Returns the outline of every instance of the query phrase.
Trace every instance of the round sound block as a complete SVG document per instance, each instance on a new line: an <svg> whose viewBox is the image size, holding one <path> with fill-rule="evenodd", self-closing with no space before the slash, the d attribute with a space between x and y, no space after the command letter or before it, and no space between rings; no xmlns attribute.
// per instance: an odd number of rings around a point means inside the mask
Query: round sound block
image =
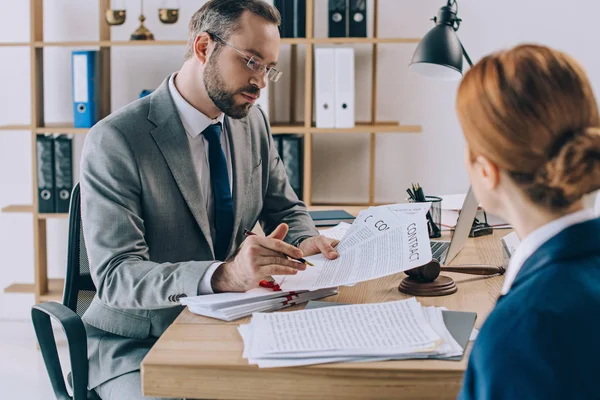
<svg viewBox="0 0 600 400"><path fill-rule="evenodd" d="M406 294L417 296L441 296L453 294L457 291L457 287L452 278L440 275L439 277L432 282L426 282L413 277L407 277L403 279L398 288L399 291Z"/></svg>

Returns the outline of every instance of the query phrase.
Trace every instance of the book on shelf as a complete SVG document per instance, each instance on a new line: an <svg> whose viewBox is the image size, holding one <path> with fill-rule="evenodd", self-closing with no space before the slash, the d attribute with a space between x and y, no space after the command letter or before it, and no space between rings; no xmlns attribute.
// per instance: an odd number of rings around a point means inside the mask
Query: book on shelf
<svg viewBox="0 0 600 400"><path fill-rule="evenodd" d="M38 213L68 213L73 183L73 168L72 135L54 134L38 134L36 137L36 164L37 166L36 175L38 190Z"/></svg>
<svg viewBox="0 0 600 400"><path fill-rule="evenodd" d="M281 38L306 38L306 0L275 0L274 3L280 14L281 18L281 23L279 27Z"/></svg>
<svg viewBox="0 0 600 400"><path fill-rule="evenodd" d="M304 136L296 134L282 134L280 135L275 135L274 139L280 158L284 164L289 183L300 200L303 196L303 184L304 148Z"/></svg>

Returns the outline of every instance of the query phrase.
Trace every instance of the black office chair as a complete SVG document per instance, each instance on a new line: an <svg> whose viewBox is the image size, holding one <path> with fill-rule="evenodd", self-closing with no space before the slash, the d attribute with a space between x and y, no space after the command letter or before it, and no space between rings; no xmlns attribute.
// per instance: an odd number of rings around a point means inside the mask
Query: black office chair
<svg viewBox="0 0 600 400"><path fill-rule="evenodd" d="M90 276L89 264L81 224L80 199L80 189L77 183L72 192L69 215L68 251L65 284L62 304L55 302L46 302L32 306L32 319L36 334L44 361L57 400L83 400L87 399L100 400L96 393L87 389L88 376L87 338L85 329L81 317L90 305L96 291L94 284ZM57 346L52 327L50 317L59 322L67 337L71 367L71 371L67 378L73 392L73 398L68 393L58 355Z"/></svg>

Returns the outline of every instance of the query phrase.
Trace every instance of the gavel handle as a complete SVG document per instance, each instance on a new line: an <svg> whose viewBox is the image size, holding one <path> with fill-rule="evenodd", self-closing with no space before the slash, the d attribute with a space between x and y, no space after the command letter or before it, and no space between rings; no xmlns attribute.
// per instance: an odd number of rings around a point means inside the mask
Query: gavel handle
<svg viewBox="0 0 600 400"><path fill-rule="evenodd" d="M476 275L489 275L504 274L505 268L501 266L479 265L466 265L462 266L441 266L441 271L461 273Z"/></svg>

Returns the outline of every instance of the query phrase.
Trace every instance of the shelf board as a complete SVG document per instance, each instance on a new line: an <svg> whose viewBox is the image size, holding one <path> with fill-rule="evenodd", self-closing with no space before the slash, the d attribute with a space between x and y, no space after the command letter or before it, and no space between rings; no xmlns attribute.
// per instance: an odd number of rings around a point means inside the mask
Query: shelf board
<svg viewBox="0 0 600 400"><path fill-rule="evenodd" d="M284 134L289 133L293 134L314 133L328 133L332 134L355 133L421 133L423 128L419 125L401 125L396 122L380 122L373 124L365 122L357 122L354 128L318 128L314 126L308 128L301 124L296 124L292 125L288 124L275 123L271 125L271 130L273 134ZM62 124L49 124L44 127L35 127L35 133L52 133L75 134L87 134L90 128L74 128L72 124L66 123Z"/></svg>
<svg viewBox="0 0 600 400"><path fill-rule="evenodd" d="M42 42L38 41L34 43L35 48L50 47L106 47L129 46L164 46L187 45L187 40L156 40L154 41L68 41Z"/></svg>
<svg viewBox="0 0 600 400"><path fill-rule="evenodd" d="M90 128L75 128L72 123L52 123L42 127L36 127L35 130L36 133L52 133L73 134L87 134Z"/></svg>
<svg viewBox="0 0 600 400"><path fill-rule="evenodd" d="M419 125L401 125L398 123L382 124L360 123L356 123L354 128L318 128L314 127L310 128L310 133L328 133L332 134L337 133L337 134L350 133L418 133L422 132L422 127Z"/></svg>
<svg viewBox="0 0 600 400"><path fill-rule="evenodd" d="M275 123L270 125L272 134L289 134L291 133L296 134L300 134L305 133L309 130L302 124L287 124Z"/></svg>
<svg viewBox="0 0 600 400"><path fill-rule="evenodd" d="M36 48L47 47L106 47L129 46L182 46L187 44L187 40L165 40L143 41L133 41L129 40L119 41L63 41L49 42L37 41L33 43ZM342 38L281 38L281 44L415 44L419 42L421 38L356 38L344 37ZM22 44L18 43L10 45L29 46L29 42Z"/></svg>
<svg viewBox="0 0 600 400"><path fill-rule="evenodd" d="M22 124L19 124L15 125L0 125L0 131L3 130L11 131L16 130L30 130L32 129L31 125Z"/></svg>
<svg viewBox="0 0 600 400"><path fill-rule="evenodd" d="M8 213L28 213L33 212L33 206L31 205L9 205L0 209L1 212Z"/></svg>
<svg viewBox="0 0 600 400"><path fill-rule="evenodd" d="M343 37L341 38L318 38L310 39L312 44L417 44L422 38L359 38Z"/></svg>
<svg viewBox="0 0 600 400"><path fill-rule="evenodd" d="M39 219L61 219L68 218L68 213L39 213L38 216Z"/></svg>
<svg viewBox="0 0 600 400"><path fill-rule="evenodd" d="M0 42L0 47L26 47L30 45L30 42Z"/></svg>
<svg viewBox="0 0 600 400"><path fill-rule="evenodd" d="M100 41L66 41L50 42L46 42L36 41L33 46L37 48L48 47L100 47Z"/></svg>
<svg viewBox="0 0 600 400"><path fill-rule="evenodd" d="M419 125L401 125L397 122L390 121L388 122L380 122L373 124L365 122L357 122L353 128L318 128L314 126L308 128L301 124L290 125L280 124L271 124L271 130L273 134L280 134L291 133L295 134L310 133L342 134L353 133L421 133L423 128Z"/></svg>
<svg viewBox="0 0 600 400"><path fill-rule="evenodd" d="M64 286L64 279L60 278L54 279L48 279L48 293L43 294L39 297L41 301L62 301L62 294ZM35 294L35 284L31 283L14 283L4 289L4 293L28 293Z"/></svg>

